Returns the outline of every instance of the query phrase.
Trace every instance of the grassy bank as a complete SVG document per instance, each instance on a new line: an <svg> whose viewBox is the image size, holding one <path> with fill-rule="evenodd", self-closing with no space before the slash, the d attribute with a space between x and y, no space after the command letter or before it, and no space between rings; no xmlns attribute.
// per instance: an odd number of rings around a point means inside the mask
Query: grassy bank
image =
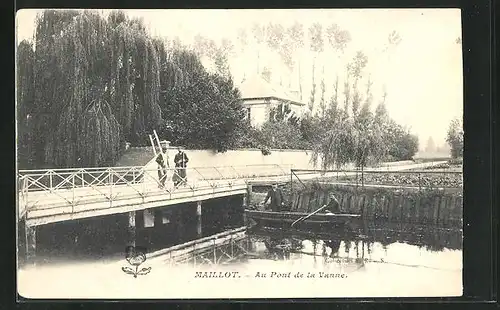
<svg viewBox="0 0 500 310"><path fill-rule="evenodd" d="M462 187L463 183L462 174L458 173L461 171L440 171L442 170L431 173L434 171L427 171L424 173L393 172L375 173L366 173L355 175L344 176L340 175L337 177L330 178L326 181L339 182L360 183L379 185L402 186L428 187L433 188L447 187L454 188Z"/></svg>

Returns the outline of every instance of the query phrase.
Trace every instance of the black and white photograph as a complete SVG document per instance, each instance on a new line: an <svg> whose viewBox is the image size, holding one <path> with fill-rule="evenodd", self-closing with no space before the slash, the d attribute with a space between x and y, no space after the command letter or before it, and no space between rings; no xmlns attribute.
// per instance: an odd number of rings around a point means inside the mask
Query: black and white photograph
<svg viewBox="0 0 500 310"><path fill-rule="evenodd" d="M461 9L55 9L21 9L15 14L16 136L17 291L20 299L204 299L398 297L462 297L463 253L463 70Z"/></svg>

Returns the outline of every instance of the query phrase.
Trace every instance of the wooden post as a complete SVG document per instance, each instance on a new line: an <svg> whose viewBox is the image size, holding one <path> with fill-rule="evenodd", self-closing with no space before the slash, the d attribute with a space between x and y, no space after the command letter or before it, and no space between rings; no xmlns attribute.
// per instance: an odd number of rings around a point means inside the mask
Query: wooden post
<svg viewBox="0 0 500 310"><path fill-rule="evenodd" d="M251 184L248 184L247 187L247 199L245 207L251 204L252 202L252 198L253 188Z"/></svg>
<svg viewBox="0 0 500 310"><path fill-rule="evenodd" d="M197 207L196 211L197 219L197 233L198 237L201 237L202 235L202 211L201 206L202 208L202 203L201 201L197 201Z"/></svg>
<svg viewBox="0 0 500 310"><path fill-rule="evenodd" d="M242 205L245 209L248 205L248 195L246 194L243 195Z"/></svg>
<svg viewBox="0 0 500 310"><path fill-rule="evenodd" d="M247 219L245 209L247 209L247 208L249 204L248 194L249 190L251 193L252 189L252 187L250 184L248 189L247 187L247 194L244 194L242 200L242 206L241 206L243 213L242 218L243 216L243 225L248 226L249 224L248 220Z"/></svg>
<svg viewBox="0 0 500 310"><path fill-rule="evenodd" d="M26 262L27 264L36 265L36 260L35 262L36 256L36 226L29 226L25 223L25 234L26 242L25 240L26 252Z"/></svg>
<svg viewBox="0 0 500 310"><path fill-rule="evenodd" d="M136 220L135 222L136 216L136 211L130 211L128 214L129 223L128 226L128 245L130 246L134 246L135 248L136 242Z"/></svg>

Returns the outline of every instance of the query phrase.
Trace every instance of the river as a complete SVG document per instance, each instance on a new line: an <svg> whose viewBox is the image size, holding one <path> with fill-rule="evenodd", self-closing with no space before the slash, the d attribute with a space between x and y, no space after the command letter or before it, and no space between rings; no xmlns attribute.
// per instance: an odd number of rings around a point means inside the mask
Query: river
<svg viewBox="0 0 500 310"><path fill-rule="evenodd" d="M140 267L151 267L151 272L136 278L123 272L122 267L129 266L120 250L111 250L105 255L75 255L63 250L41 252L36 267L22 267L18 272L18 291L25 298L74 298L78 299L95 298L128 299L245 298L386 297L459 296L462 292L462 235L460 231L450 231L429 227L391 227L381 224L372 224L368 236L324 236L292 234L282 235L267 231L249 231L247 243L249 255L225 265L178 265L174 267L154 259L145 261Z"/></svg>

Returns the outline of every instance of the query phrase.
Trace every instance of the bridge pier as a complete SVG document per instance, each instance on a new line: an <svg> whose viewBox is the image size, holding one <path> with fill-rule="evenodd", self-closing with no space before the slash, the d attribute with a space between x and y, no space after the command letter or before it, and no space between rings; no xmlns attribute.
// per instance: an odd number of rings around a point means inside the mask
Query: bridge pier
<svg viewBox="0 0 500 310"><path fill-rule="evenodd" d="M187 238L186 227L186 214L187 210L185 210L182 206L178 206L173 210L174 218L174 224L178 239L179 240L183 241Z"/></svg>
<svg viewBox="0 0 500 310"><path fill-rule="evenodd" d="M252 190L252 185L249 184L247 187L247 193L243 195L242 207L241 207L243 210L242 214L243 220L243 225L247 226L248 225L248 221L246 216L245 209L246 209L250 206L251 202L252 193L253 189Z"/></svg>
<svg viewBox="0 0 500 310"><path fill-rule="evenodd" d="M253 189L252 184L248 184L247 186L246 199L246 204L244 204L244 208L245 207L249 206L252 202L252 195Z"/></svg>
<svg viewBox="0 0 500 310"><path fill-rule="evenodd" d="M129 212L128 213L128 236L127 245L135 247L136 243L136 211L131 211Z"/></svg>
<svg viewBox="0 0 500 310"><path fill-rule="evenodd" d="M26 258L26 262L27 264L36 265L36 248L37 244L36 239L36 233L37 231L36 226L31 226L25 225L25 234Z"/></svg>
<svg viewBox="0 0 500 310"><path fill-rule="evenodd" d="M202 236L202 201L197 201L197 207L196 211L197 221L197 236L200 237Z"/></svg>

